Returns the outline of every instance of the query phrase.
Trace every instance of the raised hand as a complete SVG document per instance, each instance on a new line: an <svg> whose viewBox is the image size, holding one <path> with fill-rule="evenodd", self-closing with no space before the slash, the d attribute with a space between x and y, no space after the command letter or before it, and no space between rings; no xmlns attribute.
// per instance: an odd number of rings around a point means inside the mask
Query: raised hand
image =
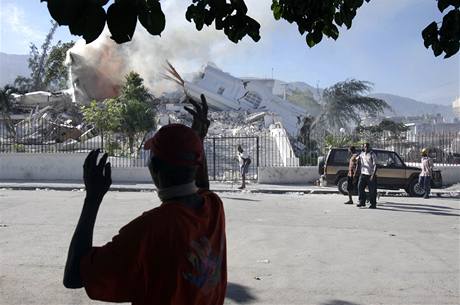
<svg viewBox="0 0 460 305"><path fill-rule="evenodd" d="M87 194L86 196L101 199L106 194L109 189L112 182L111 175L111 167L110 163L107 163L108 154L105 153L97 165L97 159L101 149L97 149L91 151L88 155L85 161L83 166L84 174L83 176Z"/></svg>
<svg viewBox="0 0 460 305"><path fill-rule="evenodd" d="M199 136L204 139L207 134L210 123L209 119L207 118L208 112L208 107L207 102L205 97L202 93L200 97L201 99L201 105L193 100L189 98L188 101L190 103L194 106L194 109L184 105L184 109L192 115L193 117L192 129L196 131Z"/></svg>

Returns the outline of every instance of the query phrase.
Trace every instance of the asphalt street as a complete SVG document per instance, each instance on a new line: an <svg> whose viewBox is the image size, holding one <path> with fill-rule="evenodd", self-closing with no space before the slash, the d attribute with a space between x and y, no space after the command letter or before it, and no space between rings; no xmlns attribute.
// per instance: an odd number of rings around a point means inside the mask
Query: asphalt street
<svg viewBox="0 0 460 305"><path fill-rule="evenodd" d="M226 304L316 304L320 305L415 304L460 304L460 201L456 198L434 198L426 200L406 197L381 197L377 210L364 209L342 204L347 198L334 194L266 194L224 192L219 193L225 204L227 224L228 264L228 290ZM66 290L62 284L63 269L71 236L81 209L84 191L34 191L0 190L0 305L53 304L102 304L89 300L83 290ZM153 192L109 192L101 207L95 230L94 244L100 245L110 240L120 227L145 211L158 205L159 201Z"/></svg>

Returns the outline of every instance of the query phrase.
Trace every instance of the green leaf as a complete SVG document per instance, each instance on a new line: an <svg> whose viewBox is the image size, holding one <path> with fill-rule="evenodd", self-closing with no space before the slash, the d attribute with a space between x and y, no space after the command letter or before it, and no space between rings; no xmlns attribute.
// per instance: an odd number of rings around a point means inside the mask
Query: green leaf
<svg viewBox="0 0 460 305"><path fill-rule="evenodd" d="M336 13L334 18L335 22L337 25L341 26L343 25L343 21L342 17L340 13Z"/></svg>
<svg viewBox="0 0 460 305"><path fill-rule="evenodd" d="M246 5L244 1L242 0L232 0L231 3L232 3L234 8L236 9L239 14L243 14L246 15L248 10Z"/></svg>
<svg viewBox="0 0 460 305"><path fill-rule="evenodd" d="M89 2L98 6L102 6L106 5L109 1L110 0L89 0Z"/></svg>
<svg viewBox="0 0 460 305"><path fill-rule="evenodd" d="M424 44L426 48L429 48L429 46L438 41L438 30L437 23L435 22L433 22L425 28L422 32L422 37L424 41Z"/></svg>
<svg viewBox="0 0 460 305"><path fill-rule="evenodd" d="M307 45L311 48L315 46L316 44L315 39L314 41L314 37L312 33L307 33L306 38Z"/></svg>
<svg viewBox="0 0 460 305"><path fill-rule="evenodd" d="M140 22L143 26L150 34L155 35L160 35L165 28L166 20L165 16L161 8L160 2L156 1L150 1L146 2L141 2L145 4L138 8L138 18Z"/></svg>
<svg viewBox="0 0 460 305"><path fill-rule="evenodd" d="M127 4L124 2L114 2L109 8L107 12L107 24L112 35L111 38L118 43L123 43L131 40L134 34L136 26L137 20L137 14L136 9L133 5Z"/></svg>
<svg viewBox="0 0 460 305"><path fill-rule="evenodd" d="M78 18L82 11L85 7L86 2L79 0L47 0L47 6L51 16L59 25L69 25L74 22Z"/></svg>
<svg viewBox="0 0 460 305"><path fill-rule="evenodd" d="M330 25L326 25L324 29L323 28L323 33L327 36L332 38L336 41L339 36L339 31L338 29L335 25L331 24Z"/></svg>
<svg viewBox="0 0 460 305"><path fill-rule="evenodd" d="M273 3L271 7L273 14L275 19L278 20L282 17L282 10L281 6L277 3Z"/></svg>
<svg viewBox="0 0 460 305"><path fill-rule="evenodd" d="M81 35L85 40L87 44L97 39L102 32L105 26L106 20L106 12L101 6L97 6L93 4L86 7L86 8L78 19L69 25L70 32L75 35Z"/></svg>
<svg viewBox="0 0 460 305"><path fill-rule="evenodd" d="M455 41L450 43L444 48L445 55L444 58L448 58L454 55L459 51L460 47L460 43L459 41Z"/></svg>
<svg viewBox="0 0 460 305"><path fill-rule="evenodd" d="M323 35L322 31L314 31L313 34L313 38L315 42L315 44L319 44L317 43L321 42Z"/></svg>
<svg viewBox="0 0 460 305"><path fill-rule="evenodd" d="M449 0L438 0L438 8L441 13L449 6L451 5L451 1Z"/></svg>
<svg viewBox="0 0 460 305"><path fill-rule="evenodd" d="M434 42L431 46L432 49L435 56L437 57L443 53L443 49L439 42Z"/></svg>

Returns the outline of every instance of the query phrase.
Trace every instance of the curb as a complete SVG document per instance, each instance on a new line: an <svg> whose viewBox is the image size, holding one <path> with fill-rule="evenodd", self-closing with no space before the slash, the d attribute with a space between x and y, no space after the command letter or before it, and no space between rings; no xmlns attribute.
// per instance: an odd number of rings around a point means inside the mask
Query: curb
<svg viewBox="0 0 460 305"><path fill-rule="evenodd" d="M219 187L211 190L217 193L241 193L248 194L252 193L269 194L303 194L307 195L312 194L317 195L340 194L339 190L303 189L255 189L248 189L244 190L220 188ZM0 190L15 190L30 191L43 190L47 191L51 190L56 191L84 191L84 185L62 185L62 186L54 184L50 185L43 184L39 185L0 184ZM157 192L153 187L144 187L136 186L138 187L120 186L112 186L110 191L115 192ZM436 191L432 193L432 197L451 198L460 198L460 191ZM378 191L378 197L407 197L406 193L403 191Z"/></svg>

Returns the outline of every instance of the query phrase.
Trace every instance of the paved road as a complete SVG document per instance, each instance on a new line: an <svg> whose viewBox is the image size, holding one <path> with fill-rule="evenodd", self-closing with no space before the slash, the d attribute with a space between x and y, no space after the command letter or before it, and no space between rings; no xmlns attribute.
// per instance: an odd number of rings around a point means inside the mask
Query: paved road
<svg viewBox="0 0 460 305"><path fill-rule="evenodd" d="M227 220L229 283L226 304L318 304L322 305L413 304L458 304L460 297L460 200L444 198L423 199L390 197L381 198L379 209L372 210L343 205L344 196L327 195L220 193L226 207ZM64 289L61 282L67 247L79 214L84 193L65 191L22 191L0 190L0 305L31 304L101 304L89 301L82 290L73 291ZM95 231L95 244L104 244L124 224L142 212L160 204L151 192L110 192L102 206Z"/></svg>

